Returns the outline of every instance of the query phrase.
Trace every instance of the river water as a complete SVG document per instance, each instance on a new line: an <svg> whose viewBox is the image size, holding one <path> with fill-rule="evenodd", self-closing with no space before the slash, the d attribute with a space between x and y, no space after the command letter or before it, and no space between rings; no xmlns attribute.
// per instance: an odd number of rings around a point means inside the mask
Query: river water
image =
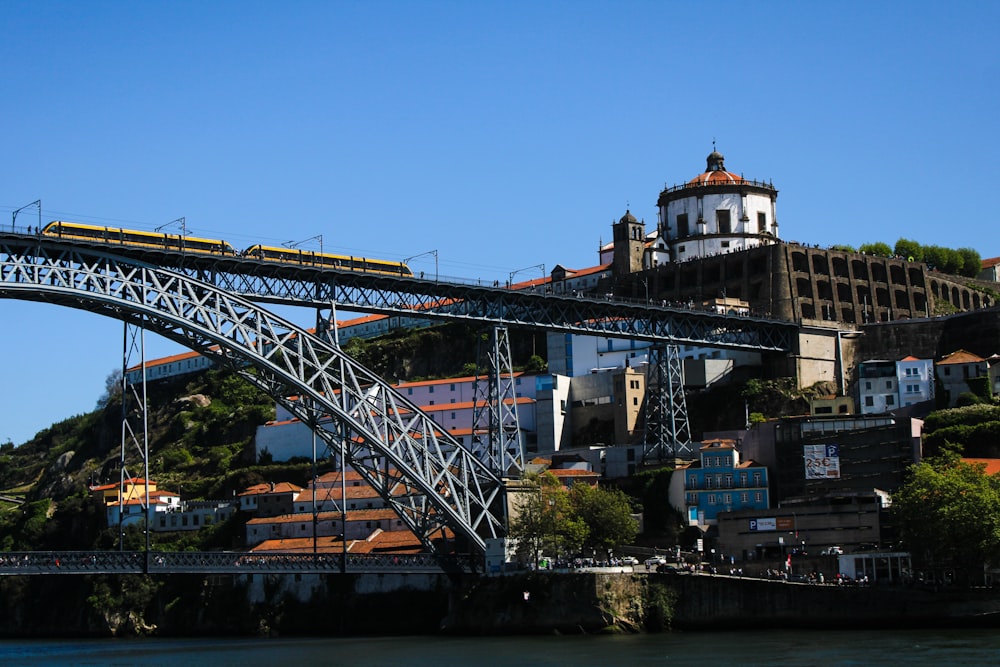
<svg viewBox="0 0 1000 667"><path fill-rule="evenodd" d="M345 664L354 667L501 667L523 666L556 667L695 665L703 667L726 667L733 665L796 667L802 666L941 665L988 665L1000 663L1000 632L993 630L918 630L900 631L765 631L674 633L653 635L453 638L429 637L230 639L134 639L70 641L60 640L0 640L0 664L38 667L78 665L165 667L272 667L283 664L316 666Z"/></svg>

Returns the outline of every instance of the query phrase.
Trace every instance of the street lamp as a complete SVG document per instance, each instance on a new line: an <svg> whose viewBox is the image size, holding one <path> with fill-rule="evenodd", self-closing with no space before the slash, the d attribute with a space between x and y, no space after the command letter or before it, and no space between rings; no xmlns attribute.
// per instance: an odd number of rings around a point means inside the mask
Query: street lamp
<svg viewBox="0 0 1000 667"><path fill-rule="evenodd" d="M551 497L548 501L550 512L550 519L552 531L552 538L554 561L558 560L557 538L556 527L555 500ZM554 569L554 562L550 567L550 569Z"/></svg>
<svg viewBox="0 0 1000 667"><path fill-rule="evenodd" d="M508 287L511 287L513 284L513 279L516 274L534 269L540 269L543 281L546 275L545 270L545 265L544 263L538 264L527 267L510 272L508 282Z"/></svg>
<svg viewBox="0 0 1000 667"><path fill-rule="evenodd" d="M843 337L848 335L853 336L861 335L865 332L850 330L846 331L838 329L836 333L836 341L837 347L836 351L837 359L837 364L840 377L840 382L841 396L846 396L846 371L842 346Z"/></svg>
<svg viewBox="0 0 1000 667"><path fill-rule="evenodd" d="M401 263L406 264L412 260L425 256L430 255L434 255L435 267L435 282L437 282L439 278L438 267L438 252L437 249L425 252L403 259ZM423 276L423 272L421 272L421 279Z"/></svg>
<svg viewBox="0 0 1000 667"><path fill-rule="evenodd" d="M292 249L296 248L305 243L318 240L320 249L319 254L323 255L323 235L319 234L301 241L287 241L282 243L283 246Z"/></svg>
<svg viewBox="0 0 1000 667"><path fill-rule="evenodd" d="M13 211L12 216L12 232L15 231L16 218L19 212L25 209L36 205L38 209L38 231L41 231L42 214L41 203L40 199L21 207Z"/></svg>

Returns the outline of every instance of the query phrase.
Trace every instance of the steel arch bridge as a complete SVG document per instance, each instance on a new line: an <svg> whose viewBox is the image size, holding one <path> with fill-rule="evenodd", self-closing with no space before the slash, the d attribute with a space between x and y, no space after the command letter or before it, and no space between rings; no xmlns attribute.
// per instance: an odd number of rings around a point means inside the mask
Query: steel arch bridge
<svg viewBox="0 0 1000 667"><path fill-rule="evenodd" d="M40 301L97 313L148 329L228 366L265 392L305 423L379 492L430 552L438 553L449 528L462 542L460 548L482 552L488 540L506 533L504 483L488 464L487 453L468 450L411 402L394 392L386 382L352 360L336 347L243 298L211 284L134 258L121 256L96 248L49 241L43 237L4 235L0 240L0 298ZM336 432L317 426L321 417L331 416L343 427Z"/></svg>

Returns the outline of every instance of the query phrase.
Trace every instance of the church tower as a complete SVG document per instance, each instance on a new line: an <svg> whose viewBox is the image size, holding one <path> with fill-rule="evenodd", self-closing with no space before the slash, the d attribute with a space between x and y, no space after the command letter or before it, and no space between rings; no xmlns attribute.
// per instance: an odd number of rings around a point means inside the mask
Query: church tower
<svg viewBox="0 0 1000 667"><path fill-rule="evenodd" d="M725 170L724 155L714 150L707 157L706 170L686 183L666 188L660 193L658 201L659 214L658 229L669 250L672 261L678 262L744 250L777 242L778 228L775 203L778 192L771 183L746 179L742 176Z"/></svg>
<svg viewBox="0 0 1000 667"><path fill-rule="evenodd" d="M613 272L616 278L638 272L643 269L643 255L645 244L645 227L644 222L640 222L627 210L625 214L617 223L613 224L613 242L614 246L613 263Z"/></svg>

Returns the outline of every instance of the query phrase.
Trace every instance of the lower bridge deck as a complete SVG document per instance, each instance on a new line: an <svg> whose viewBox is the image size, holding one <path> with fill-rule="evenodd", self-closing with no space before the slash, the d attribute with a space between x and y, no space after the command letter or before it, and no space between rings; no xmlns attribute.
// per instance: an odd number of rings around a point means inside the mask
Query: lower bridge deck
<svg viewBox="0 0 1000 667"><path fill-rule="evenodd" d="M126 574L244 574L267 573L337 573L422 572L434 573L451 572L474 572L481 559L473 556L442 557L434 554L356 554L330 553L282 553L214 552L74 551L54 552L0 552L0 576L23 575Z"/></svg>

